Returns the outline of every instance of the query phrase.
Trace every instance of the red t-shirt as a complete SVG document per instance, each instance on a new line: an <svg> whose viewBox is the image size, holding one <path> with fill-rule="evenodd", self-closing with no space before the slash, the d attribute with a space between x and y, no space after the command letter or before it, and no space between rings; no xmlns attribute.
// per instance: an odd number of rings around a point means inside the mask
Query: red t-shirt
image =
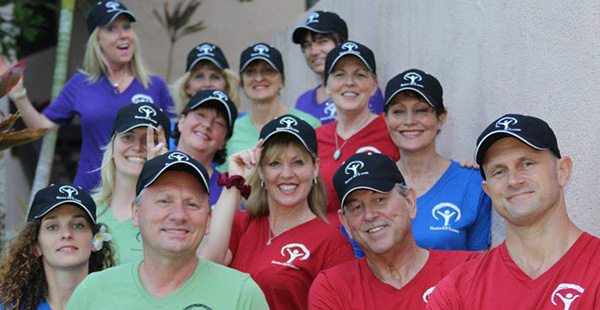
<svg viewBox="0 0 600 310"><path fill-rule="evenodd" d="M425 309L427 299L437 282L456 267L467 261L482 256L480 252L452 251L444 251L432 250L426 263L413 279L403 287L399 289L382 282L375 276L364 258L345 263L334 268L321 272L314 281L309 294L309 310L393 309L408 309L412 310Z"/></svg>
<svg viewBox="0 0 600 310"><path fill-rule="evenodd" d="M532 279L520 269L512 259L504 243L494 249L478 260L466 263L454 271L438 284L434 292L430 297L427 309L473 309L484 310L488 309L533 310L587 310L600 309L600 239L584 232L567 252L547 271L536 279Z"/></svg>
<svg viewBox="0 0 600 310"><path fill-rule="evenodd" d="M349 242L340 231L318 218L312 220L284 232L271 240L271 244L267 245L269 238L269 224L267 216L251 218L246 211L238 211L235 216L229 248L232 252L233 258L230 267L250 274L263 291L271 310L305 310L307 306L308 291L314 279L320 271L350 260L354 259L353 250Z"/></svg>
<svg viewBox="0 0 600 310"><path fill-rule="evenodd" d="M341 148L341 155L336 161L333 156L337 148L335 140L337 121L321 126L316 129L318 144L318 155L320 159L320 173L324 181L327 188L327 216L330 223L336 227L340 227L341 224L338 218L337 213L340 207L340 203L333 185L333 175L343 162L356 153L369 152L378 152L387 155L395 161L399 160L400 156L398 148L391 139L383 115L380 115L364 128L349 138L348 142L344 144L345 140L338 135L337 140L338 144Z"/></svg>

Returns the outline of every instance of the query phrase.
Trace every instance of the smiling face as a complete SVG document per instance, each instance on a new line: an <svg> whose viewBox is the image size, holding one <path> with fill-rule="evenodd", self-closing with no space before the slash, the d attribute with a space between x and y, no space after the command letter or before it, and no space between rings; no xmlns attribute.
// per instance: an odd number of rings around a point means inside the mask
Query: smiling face
<svg viewBox="0 0 600 310"><path fill-rule="evenodd" d="M113 149L113 159L115 166L116 172L123 175L131 177L138 177L147 158L147 141L146 137L147 133L147 126L142 126L121 134L116 134Z"/></svg>
<svg viewBox="0 0 600 310"><path fill-rule="evenodd" d="M181 171L166 171L158 179L143 191L140 206L133 206L132 221L134 226L139 227L143 242L144 256L183 259L188 259L196 257L196 250L204 236L209 233L210 214L209 197L201 182L189 173Z"/></svg>
<svg viewBox="0 0 600 310"><path fill-rule="evenodd" d="M281 73L278 72L265 61L260 59L252 62L246 67L242 73L242 78L243 88L248 98L254 102L267 101L271 101L275 99L279 96L279 92L283 87L283 79Z"/></svg>
<svg viewBox="0 0 600 310"><path fill-rule="evenodd" d="M318 176L319 168L319 162L317 158L314 164L313 160L305 148L298 142L296 143L289 143L282 149L279 152L276 147L271 150L267 147L264 152L260 162L259 173L260 177L264 182L265 188L267 192L267 200L269 205L287 208L300 207L308 207L308 196L313 185L313 180Z"/></svg>
<svg viewBox="0 0 600 310"><path fill-rule="evenodd" d="M509 223L516 226L529 225L541 221L545 218L554 214L558 205L564 205L564 187L568 182L571 174L572 166L570 157L557 158L549 151L539 151L532 148L514 138L502 138L496 142L487 150L482 167L487 178L483 183L483 189L490 197L495 210Z"/></svg>
<svg viewBox="0 0 600 310"><path fill-rule="evenodd" d="M447 114L445 111L437 117L435 109L428 104L423 98L418 95L409 95L406 91L398 94L393 98L385 115L386 122L392 139L398 148L403 151L418 151L429 148L435 151L435 139L445 120Z"/></svg>
<svg viewBox="0 0 600 310"><path fill-rule="evenodd" d="M201 90L212 89L225 90L226 86L226 80L221 69L217 68L211 61L205 60L207 61L201 61L193 68L188 81L186 87L185 91L187 95L191 97Z"/></svg>
<svg viewBox="0 0 600 310"><path fill-rule="evenodd" d="M127 64L132 60L134 54L134 50L136 42L131 20L123 14L105 27L98 28L98 43L103 56L109 67Z"/></svg>
<svg viewBox="0 0 600 310"><path fill-rule="evenodd" d="M352 192L346 197L344 208L344 212L339 211L339 216L340 220L352 237L361 247L366 252L368 256L384 254L395 248L396 246L401 245L404 238L410 237L411 233L412 220L416 217L416 198L412 189L407 190L405 196L401 195L394 187L390 192L384 193L379 193L371 190L359 189Z"/></svg>
<svg viewBox="0 0 600 310"><path fill-rule="evenodd" d="M41 256L45 268L64 269L70 269L78 267L83 267L87 268L92 250L92 230L91 225L84 210L78 206L71 204L63 204L45 215L42 219L37 241L38 251Z"/></svg>
<svg viewBox="0 0 600 310"><path fill-rule="evenodd" d="M376 93L378 82L374 75L364 64L360 59L352 55L348 55L339 60L329 75L326 86L326 92L332 99L338 112L357 112L359 113L368 108L369 99Z"/></svg>
<svg viewBox="0 0 600 310"><path fill-rule="evenodd" d="M327 54L339 43L336 43L331 34L321 34L310 31L306 31L306 34L304 40L301 45L301 50L305 58L307 64L312 71L320 75L323 75L325 68L325 61Z"/></svg>
<svg viewBox="0 0 600 310"><path fill-rule="evenodd" d="M181 115L178 124L178 128L181 134L177 149L183 151L192 150L195 152L187 151L191 153L200 153L211 154L209 158L213 158L215 153L225 146L228 130L228 122L220 111L211 103L205 103L198 108Z"/></svg>

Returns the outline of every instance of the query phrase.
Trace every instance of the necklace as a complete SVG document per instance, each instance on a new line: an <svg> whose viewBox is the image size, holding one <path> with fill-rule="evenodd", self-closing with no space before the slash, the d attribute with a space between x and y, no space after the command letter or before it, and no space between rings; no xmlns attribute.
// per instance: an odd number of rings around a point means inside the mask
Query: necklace
<svg viewBox="0 0 600 310"><path fill-rule="evenodd" d="M271 245L272 240L276 237L280 234L295 227L300 225L304 223L307 216L306 214L305 214L300 217L298 222L299 224L292 226L279 233L278 235L277 234L276 236L271 228L270 218L271 220L270 214L268 217L268 239L266 243L266 245Z"/></svg>
<svg viewBox="0 0 600 310"><path fill-rule="evenodd" d="M128 74L124 74L119 80L118 82L113 82L112 79L109 78L109 82L110 82L113 88L114 93L117 94L119 93L119 87L122 82L123 82L127 75Z"/></svg>
<svg viewBox="0 0 600 310"><path fill-rule="evenodd" d="M334 136L336 147L336 149L333 155L334 160L338 160L340 158L341 154L341 150L349 140L365 126L368 124L371 119L371 116L370 116L358 126L355 132L351 135L343 142L341 146L340 147L338 143L337 124L334 128Z"/></svg>

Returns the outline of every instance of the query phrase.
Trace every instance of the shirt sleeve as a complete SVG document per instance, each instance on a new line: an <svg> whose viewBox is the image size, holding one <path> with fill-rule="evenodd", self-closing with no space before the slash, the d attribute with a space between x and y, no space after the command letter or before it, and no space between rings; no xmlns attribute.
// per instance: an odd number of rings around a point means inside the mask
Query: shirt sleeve
<svg viewBox="0 0 600 310"><path fill-rule="evenodd" d="M66 310L83 310L88 309L87 305L88 295L89 297L88 286L85 278L77 287L69 299Z"/></svg>
<svg viewBox="0 0 600 310"><path fill-rule="evenodd" d="M154 82L154 87L157 87L158 99L159 101L157 105L162 108L165 113L170 119L174 119L177 117L174 106L174 102L169 91L167 86L163 80L159 77L155 75Z"/></svg>
<svg viewBox="0 0 600 310"><path fill-rule="evenodd" d="M310 288L308 298L308 310L337 310L342 308L337 299L333 293L336 291L329 282L328 278L324 272L322 272L317 275Z"/></svg>
<svg viewBox="0 0 600 310"><path fill-rule="evenodd" d="M345 262L355 259L353 250L352 246L348 240L342 235L341 238L343 238L340 243L336 245L332 245L333 248L327 256L322 269L323 270L333 267Z"/></svg>
<svg viewBox="0 0 600 310"><path fill-rule="evenodd" d="M487 194L482 190L480 189L478 211L474 224L467 230L467 249L473 251L478 251L488 249L491 243L491 200Z"/></svg>
<svg viewBox="0 0 600 310"><path fill-rule="evenodd" d="M429 297L427 301L426 310L462 310L462 306L461 306L459 301L458 294L454 288L449 278L447 276L437 284L433 292Z"/></svg>
<svg viewBox="0 0 600 310"><path fill-rule="evenodd" d="M232 253L232 257L236 257L235 256L239 242L239 241L243 233L249 225L250 218L246 211L236 211L232 225L229 245L228 248Z"/></svg>
<svg viewBox="0 0 600 310"><path fill-rule="evenodd" d="M254 282L249 275L242 287L239 299L238 305L235 309L248 310L269 310L269 307L263 292L258 285Z"/></svg>
<svg viewBox="0 0 600 310"><path fill-rule="evenodd" d="M76 77L72 77L65 85L53 102L43 110L42 114L46 116L49 120L62 126L70 123L76 114L75 104L76 102L78 83L75 81Z"/></svg>
<svg viewBox="0 0 600 310"><path fill-rule="evenodd" d="M384 98L382 94L381 90L378 86L376 93L370 98L369 105L369 107L370 111L374 114L379 114L383 113L384 107Z"/></svg>

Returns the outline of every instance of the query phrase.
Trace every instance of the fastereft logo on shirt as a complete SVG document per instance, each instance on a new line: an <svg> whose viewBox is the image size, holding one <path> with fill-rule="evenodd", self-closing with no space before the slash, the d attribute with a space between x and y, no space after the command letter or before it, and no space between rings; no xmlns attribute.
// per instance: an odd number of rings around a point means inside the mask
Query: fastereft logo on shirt
<svg viewBox="0 0 600 310"><path fill-rule="evenodd" d="M550 298L551 301L554 306L558 306L562 305L564 310L570 310L575 303L577 299L581 297L585 291L583 287L575 284L561 283L557 287L552 294ZM575 310L576 308L571 309Z"/></svg>
<svg viewBox="0 0 600 310"><path fill-rule="evenodd" d="M431 213L433 218L441 224L443 221L443 226L430 226L429 229L431 231L448 231L459 234L459 230L452 227L452 224L458 222L461 218L461 212L460 208L453 204L449 202L443 202L438 204L432 209Z"/></svg>
<svg viewBox="0 0 600 310"><path fill-rule="evenodd" d="M213 310L212 308L203 304L193 304L186 307L182 309L184 310Z"/></svg>
<svg viewBox="0 0 600 310"><path fill-rule="evenodd" d="M307 260L310 256L310 252L306 246L300 243L291 243L286 245L281 248L280 253L283 257L287 259L286 263L274 260L271 261L271 265L272 264L280 265L292 268L298 270L299 268L292 263L296 260Z"/></svg>

